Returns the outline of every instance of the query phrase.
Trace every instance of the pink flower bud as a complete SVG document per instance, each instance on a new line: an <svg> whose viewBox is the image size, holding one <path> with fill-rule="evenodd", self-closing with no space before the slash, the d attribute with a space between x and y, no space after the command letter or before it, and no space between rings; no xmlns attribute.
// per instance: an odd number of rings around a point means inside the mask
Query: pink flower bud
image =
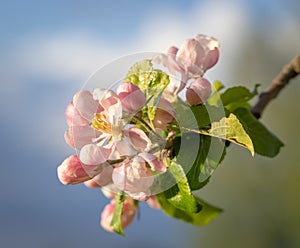
<svg viewBox="0 0 300 248"><path fill-rule="evenodd" d="M199 78L192 82L188 89L187 87L186 95L186 99L189 104L193 106L194 105L198 105L203 103L208 99L211 94L211 85L209 81L204 78Z"/></svg>
<svg viewBox="0 0 300 248"><path fill-rule="evenodd" d="M122 104L123 110L129 113L134 114L140 110L146 103L146 99L144 94L143 93L139 88L139 87L130 82L123 82L117 89L117 93L120 99Z"/></svg>
<svg viewBox="0 0 300 248"><path fill-rule="evenodd" d="M147 168L144 159L138 156L137 156L130 160L126 159L114 169L112 176L113 181L117 188L126 192L130 196L135 199L140 200L146 200L150 194L150 188L152 185L154 180L154 176L151 170Z"/></svg>
<svg viewBox="0 0 300 248"><path fill-rule="evenodd" d="M175 56L177 54L178 50L178 48L174 46L170 46L172 47L169 47L167 54L171 56Z"/></svg>
<svg viewBox="0 0 300 248"><path fill-rule="evenodd" d="M203 61L203 66L205 70L206 70L212 67L216 64L218 60L220 55L219 52L219 44L218 40L212 37L207 36L203 35L198 35L197 34L196 39L203 47L205 51L205 58Z"/></svg>
<svg viewBox="0 0 300 248"><path fill-rule="evenodd" d="M160 100L157 111L155 116L154 123L155 127L163 130L172 122L174 118L176 113L174 107L173 109L173 105L166 99L162 97Z"/></svg>
<svg viewBox="0 0 300 248"><path fill-rule="evenodd" d="M76 184L89 180L90 178L86 171L83 167L82 164L79 159L78 155L72 155L63 161L63 162L57 169L58 177L62 184Z"/></svg>
<svg viewBox="0 0 300 248"><path fill-rule="evenodd" d="M197 75L202 76L204 72L216 64L219 58L219 42L215 38L207 36L201 35L197 35L195 39L189 39L185 41L179 49L176 55L176 59L185 69L185 70L193 75Z"/></svg>
<svg viewBox="0 0 300 248"><path fill-rule="evenodd" d="M179 49L176 56L177 61L181 64L182 64L186 71L187 71L192 74L198 74L202 75L203 71L203 61L205 54L205 52L201 44L195 39L189 39L185 41Z"/></svg>
<svg viewBox="0 0 300 248"><path fill-rule="evenodd" d="M113 231L110 225L110 224L112 220L115 208L115 201L113 200L109 203L111 204L106 205L101 214L101 221L100 223L102 227L106 230L110 232L114 232ZM125 200L124 202L122 220L122 227L125 228L133 221L135 216L136 210L136 208L132 200Z"/></svg>

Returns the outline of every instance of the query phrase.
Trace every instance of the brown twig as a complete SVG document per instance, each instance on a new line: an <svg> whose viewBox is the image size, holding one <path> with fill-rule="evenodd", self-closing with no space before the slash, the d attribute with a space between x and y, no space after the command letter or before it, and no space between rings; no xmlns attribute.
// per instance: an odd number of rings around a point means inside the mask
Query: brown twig
<svg viewBox="0 0 300 248"><path fill-rule="evenodd" d="M298 55L292 59L289 64L285 65L280 72L273 80L271 84L267 89L266 91L261 93L259 96L258 102L254 106L251 110L252 114L258 119L261 117L262 113L266 107L272 99L276 98L280 91L288 84L290 80L300 74L300 54Z"/></svg>

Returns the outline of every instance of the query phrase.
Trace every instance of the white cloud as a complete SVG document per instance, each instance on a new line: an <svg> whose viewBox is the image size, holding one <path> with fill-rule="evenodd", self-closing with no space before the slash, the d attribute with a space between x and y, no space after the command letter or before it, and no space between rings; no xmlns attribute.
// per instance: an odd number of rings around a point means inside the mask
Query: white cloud
<svg viewBox="0 0 300 248"><path fill-rule="evenodd" d="M55 35L48 35L44 34L39 36L28 37L20 42L18 53L20 67L24 76L46 76L54 79L83 81L99 67L125 54L148 51L157 51L164 52L171 45L179 45L186 38L195 36L198 32L214 36L220 40L222 47L222 56L220 62L216 70L221 74L227 74L230 67L230 61L243 45L243 39L245 39L246 31L249 27L246 10L239 5L222 2L211 2L204 5L200 4L194 8L190 13L177 12L171 9L163 9L154 14L149 15L144 18L144 22L136 36L132 36L132 40L125 44L112 45L90 34L83 32L69 32L59 33Z"/></svg>

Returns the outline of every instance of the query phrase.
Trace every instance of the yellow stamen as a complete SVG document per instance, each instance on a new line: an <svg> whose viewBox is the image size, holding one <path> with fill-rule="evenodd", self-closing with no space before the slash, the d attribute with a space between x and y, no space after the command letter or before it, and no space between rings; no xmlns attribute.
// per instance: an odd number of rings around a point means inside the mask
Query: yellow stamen
<svg viewBox="0 0 300 248"><path fill-rule="evenodd" d="M94 119L92 121L92 126L95 130L103 132L108 134L112 134L112 125L107 118L103 113L95 113L94 115Z"/></svg>

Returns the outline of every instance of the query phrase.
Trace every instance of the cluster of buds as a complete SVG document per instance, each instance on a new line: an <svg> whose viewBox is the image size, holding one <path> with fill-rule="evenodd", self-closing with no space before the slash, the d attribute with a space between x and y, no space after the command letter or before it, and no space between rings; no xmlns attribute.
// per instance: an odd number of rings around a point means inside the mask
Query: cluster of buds
<svg viewBox="0 0 300 248"><path fill-rule="evenodd" d="M65 134L66 143L78 152L64 160L57 170L59 179L64 184L74 184L83 183L89 187L100 187L106 197L111 198L110 203L105 207L101 215L101 224L104 229L112 231L111 223L115 207L115 192L122 192L126 198L123 205L122 226L125 227L133 221L138 201L147 201L153 208L159 208L159 204L152 189L156 176L165 173L168 169L168 165L165 161L168 155L166 143L170 145L171 137L178 135L171 126L176 124L176 113L169 95L175 96L185 88L186 92L186 100L189 105L196 105L204 103L211 94L211 86L209 81L203 77L205 71L215 65L219 56L218 42L214 38L199 35L195 38L185 41L180 48L172 47L168 50L168 54L157 57L153 60L161 62L167 69L170 82L163 90L159 96L159 100L154 109L155 113L153 118L148 116L152 96L146 94L144 90L133 82L125 81L120 84L116 91L98 88L92 92L84 90L80 91L74 95L73 100L67 107L66 114L68 129ZM177 80L172 76L176 74ZM166 135L161 135L162 131Z"/></svg>

